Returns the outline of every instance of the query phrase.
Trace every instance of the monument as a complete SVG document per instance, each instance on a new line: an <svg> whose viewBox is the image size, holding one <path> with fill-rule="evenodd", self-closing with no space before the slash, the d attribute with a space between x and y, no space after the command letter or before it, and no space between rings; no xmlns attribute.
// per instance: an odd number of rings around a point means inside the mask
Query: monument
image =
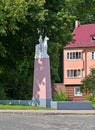
<svg viewBox="0 0 95 130"><path fill-rule="evenodd" d="M48 47L47 42L49 39L46 35L43 41L42 36L41 34L39 37L39 44L36 45L35 50L35 55L34 70L34 76L33 91L33 96L32 100L34 105L38 105L42 107L51 107L50 105L51 103L50 104L51 100L51 81L50 77L51 79L50 74L50 62L49 55L47 53L47 49Z"/></svg>

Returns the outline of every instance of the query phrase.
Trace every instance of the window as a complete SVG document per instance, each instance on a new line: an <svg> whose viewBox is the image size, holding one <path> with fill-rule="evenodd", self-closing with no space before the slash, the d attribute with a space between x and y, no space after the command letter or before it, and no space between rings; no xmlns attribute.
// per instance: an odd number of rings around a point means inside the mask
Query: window
<svg viewBox="0 0 95 130"><path fill-rule="evenodd" d="M95 59L95 51L92 51L91 54L91 59Z"/></svg>
<svg viewBox="0 0 95 130"><path fill-rule="evenodd" d="M95 41L95 34L93 34L89 35L91 36L91 39L94 43Z"/></svg>
<svg viewBox="0 0 95 130"><path fill-rule="evenodd" d="M92 41L95 41L95 36L92 36Z"/></svg>
<svg viewBox="0 0 95 130"><path fill-rule="evenodd" d="M76 78L79 77L77 78L82 77L82 70L80 69L71 69L69 70L68 68L67 73L67 77L72 78Z"/></svg>
<svg viewBox="0 0 95 130"><path fill-rule="evenodd" d="M74 87L74 96L82 96L82 92L80 91L80 87Z"/></svg>
<svg viewBox="0 0 95 130"><path fill-rule="evenodd" d="M67 59L82 59L82 52L67 52Z"/></svg>
<svg viewBox="0 0 95 130"><path fill-rule="evenodd" d="M91 68L90 72L91 76L95 76L95 68Z"/></svg>

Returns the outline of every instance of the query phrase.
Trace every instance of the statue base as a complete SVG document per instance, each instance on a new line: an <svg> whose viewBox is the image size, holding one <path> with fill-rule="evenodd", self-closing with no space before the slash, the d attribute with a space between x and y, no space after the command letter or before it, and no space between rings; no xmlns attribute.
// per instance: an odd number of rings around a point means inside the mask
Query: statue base
<svg viewBox="0 0 95 130"><path fill-rule="evenodd" d="M50 72L50 63L49 58L35 58L34 71L34 77L33 92L33 99L32 97L33 104L37 106L38 105L42 107L51 107L50 103L51 101L51 87Z"/></svg>

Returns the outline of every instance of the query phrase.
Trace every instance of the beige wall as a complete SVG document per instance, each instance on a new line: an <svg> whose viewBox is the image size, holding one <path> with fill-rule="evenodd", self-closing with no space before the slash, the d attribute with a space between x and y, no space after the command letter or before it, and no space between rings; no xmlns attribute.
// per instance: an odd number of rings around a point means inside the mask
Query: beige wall
<svg viewBox="0 0 95 130"><path fill-rule="evenodd" d="M95 51L95 47L93 48L88 48L87 51L87 74L89 74L91 68L95 68L95 58L93 61L91 58L90 52L93 51Z"/></svg>
<svg viewBox="0 0 95 130"><path fill-rule="evenodd" d="M81 84L81 80L87 76L90 72L91 67L92 68L95 68L95 60L91 60L90 52L93 51L95 51L95 47L93 48L86 48L72 49L65 49L63 55L64 53L63 60L63 69L64 67L63 73L64 77L63 75L64 79L63 80L64 84L68 84L66 85L73 84ZM82 69L82 77L74 78L68 78L67 75L67 69ZM82 52L83 56L82 55L82 59L72 60L68 60L67 57L67 52Z"/></svg>

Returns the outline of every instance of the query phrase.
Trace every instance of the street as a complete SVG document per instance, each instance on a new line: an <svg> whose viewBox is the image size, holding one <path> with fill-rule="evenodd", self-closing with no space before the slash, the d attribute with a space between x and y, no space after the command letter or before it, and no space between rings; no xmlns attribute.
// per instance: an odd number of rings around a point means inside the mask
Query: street
<svg viewBox="0 0 95 130"><path fill-rule="evenodd" d="M14 114L4 113L0 113L0 130L95 130L95 115L68 115L70 114L64 115L58 115L50 114L52 115L44 114L19 114L21 113Z"/></svg>

